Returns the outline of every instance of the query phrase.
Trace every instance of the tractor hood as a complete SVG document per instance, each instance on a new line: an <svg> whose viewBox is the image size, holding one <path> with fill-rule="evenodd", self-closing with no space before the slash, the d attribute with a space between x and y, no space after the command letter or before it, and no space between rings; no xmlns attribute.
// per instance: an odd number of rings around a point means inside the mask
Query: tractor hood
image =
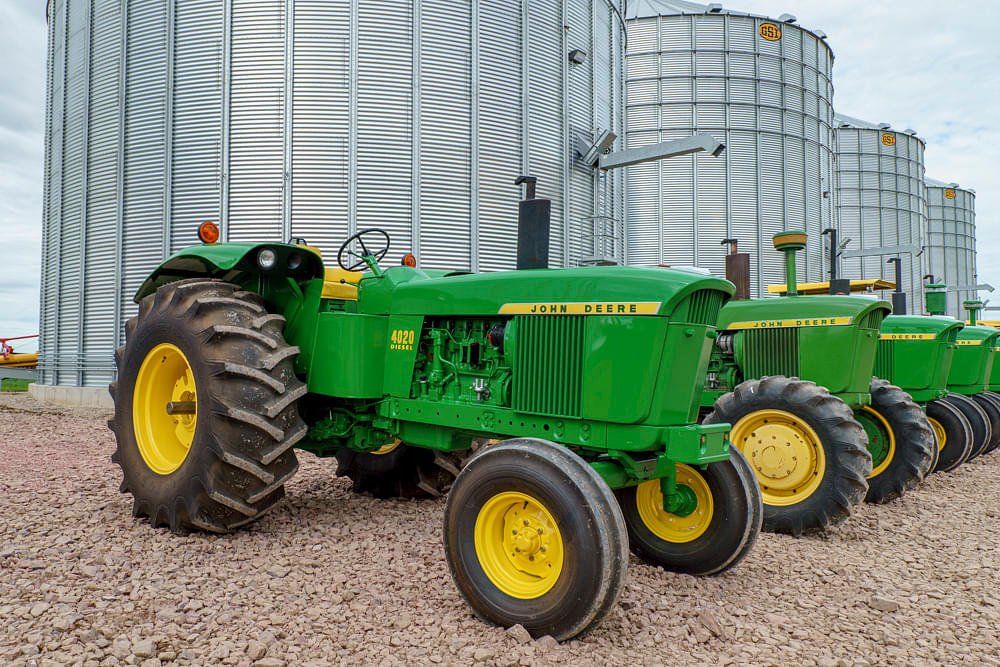
<svg viewBox="0 0 1000 667"><path fill-rule="evenodd" d="M964 343L968 344L977 342L985 345L991 347L995 346L997 337L1000 336L1000 331L992 327L980 326L965 326L958 334L957 339L960 345Z"/></svg>
<svg viewBox="0 0 1000 667"><path fill-rule="evenodd" d="M394 267L386 270L384 278L366 278L361 285L359 304L362 312L431 316L481 316L533 314L565 314L670 315L678 304L691 293L700 290L720 291L719 304L734 293L733 283L717 278L677 269L629 267L594 267L513 271L431 277L424 272L406 267Z"/></svg>
<svg viewBox="0 0 1000 667"><path fill-rule="evenodd" d="M719 320L719 330L814 326L832 326L856 324L868 324L866 316L877 311L891 312L891 308L887 302L860 297L840 296L798 296L732 301L723 308Z"/></svg>
<svg viewBox="0 0 1000 667"><path fill-rule="evenodd" d="M889 315L883 322L881 329L882 339L895 339L900 340L924 338L938 340L945 340L961 330L965 325L961 322L953 318L940 316L898 315Z"/></svg>

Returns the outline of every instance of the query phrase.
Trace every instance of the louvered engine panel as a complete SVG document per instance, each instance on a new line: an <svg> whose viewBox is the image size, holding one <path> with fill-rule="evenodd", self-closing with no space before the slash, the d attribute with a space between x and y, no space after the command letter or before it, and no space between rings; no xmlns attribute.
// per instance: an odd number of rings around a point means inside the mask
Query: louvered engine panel
<svg viewBox="0 0 1000 667"><path fill-rule="evenodd" d="M586 316L525 316L515 318L516 336L516 349L513 372L512 409L519 412L551 416L579 417L581 408L583 350Z"/></svg>
<svg viewBox="0 0 1000 667"><path fill-rule="evenodd" d="M748 378L760 378L768 376L783 375L789 377L796 377L800 376L799 361L798 328L781 328L749 330L744 332L744 375Z"/></svg>

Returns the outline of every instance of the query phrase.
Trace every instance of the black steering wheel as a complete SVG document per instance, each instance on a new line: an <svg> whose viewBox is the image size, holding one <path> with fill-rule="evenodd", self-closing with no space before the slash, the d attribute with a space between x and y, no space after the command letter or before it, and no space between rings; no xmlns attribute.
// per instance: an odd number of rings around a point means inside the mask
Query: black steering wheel
<svg viewBox="0 0 1000 667"><path fill-rule="evenodd" d="M361 267L368 267L365 257L372 257L376 263L385 257L390 247L390 237L384 230L377 228L371 228L369 229L361 230L351 236L344 242L339 251L337 257L338 264L344 269L350 271L354 271ZM372 234L381 234L384 238L385 244L384 248L373 253L368 248L363 240L363 236ZM349 249L350 244L356 240L359 242L363 254L360 255ZM358 258L359 261L348 267L345 260L345 254Z"/></svg>

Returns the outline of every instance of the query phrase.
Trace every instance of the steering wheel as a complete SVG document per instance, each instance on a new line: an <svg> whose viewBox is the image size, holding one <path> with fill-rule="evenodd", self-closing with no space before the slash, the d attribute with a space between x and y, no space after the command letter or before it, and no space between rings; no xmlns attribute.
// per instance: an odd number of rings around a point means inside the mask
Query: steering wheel
<svg viewBox="0 0 1000 667"><path fill-rule="evenodd" d="M371 268L365 258L372 257L375 263L384 258L390 247L390 237L384 230L377 228L372 228L359 231L350 237L344 242L339 251L337 257L337 261L341 268L350 271L354 271L361 267L367 267ZM373 253L369 250L364 241L363 236L373 234L381 234L384 238L385 244L384 248ZM356 240L359 242L363 254L360 255L349 249L350 244ZM345 260L345 255L352 256L360 260L348 267Z"/></svg>

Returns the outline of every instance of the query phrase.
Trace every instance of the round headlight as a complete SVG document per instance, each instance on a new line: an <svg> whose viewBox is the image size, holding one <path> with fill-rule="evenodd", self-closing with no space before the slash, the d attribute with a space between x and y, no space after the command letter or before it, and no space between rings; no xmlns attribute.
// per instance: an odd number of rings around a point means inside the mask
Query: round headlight
<svg viewBox="0 0 1000 667"><path fill-rule="evenodd" d="M258 253L257 262L261 269L266 271L274 268L276 264L277 258L276 253L270 249L263 249Z"/></svg>
<svg viewBox="0 0 1000 667"><path fill-rule="evenodd" d="M302 256L298 253L294 253L289 256L287 261L287 265L290 270L294 271L298 269L302 266L303 260Z"/></svg>

